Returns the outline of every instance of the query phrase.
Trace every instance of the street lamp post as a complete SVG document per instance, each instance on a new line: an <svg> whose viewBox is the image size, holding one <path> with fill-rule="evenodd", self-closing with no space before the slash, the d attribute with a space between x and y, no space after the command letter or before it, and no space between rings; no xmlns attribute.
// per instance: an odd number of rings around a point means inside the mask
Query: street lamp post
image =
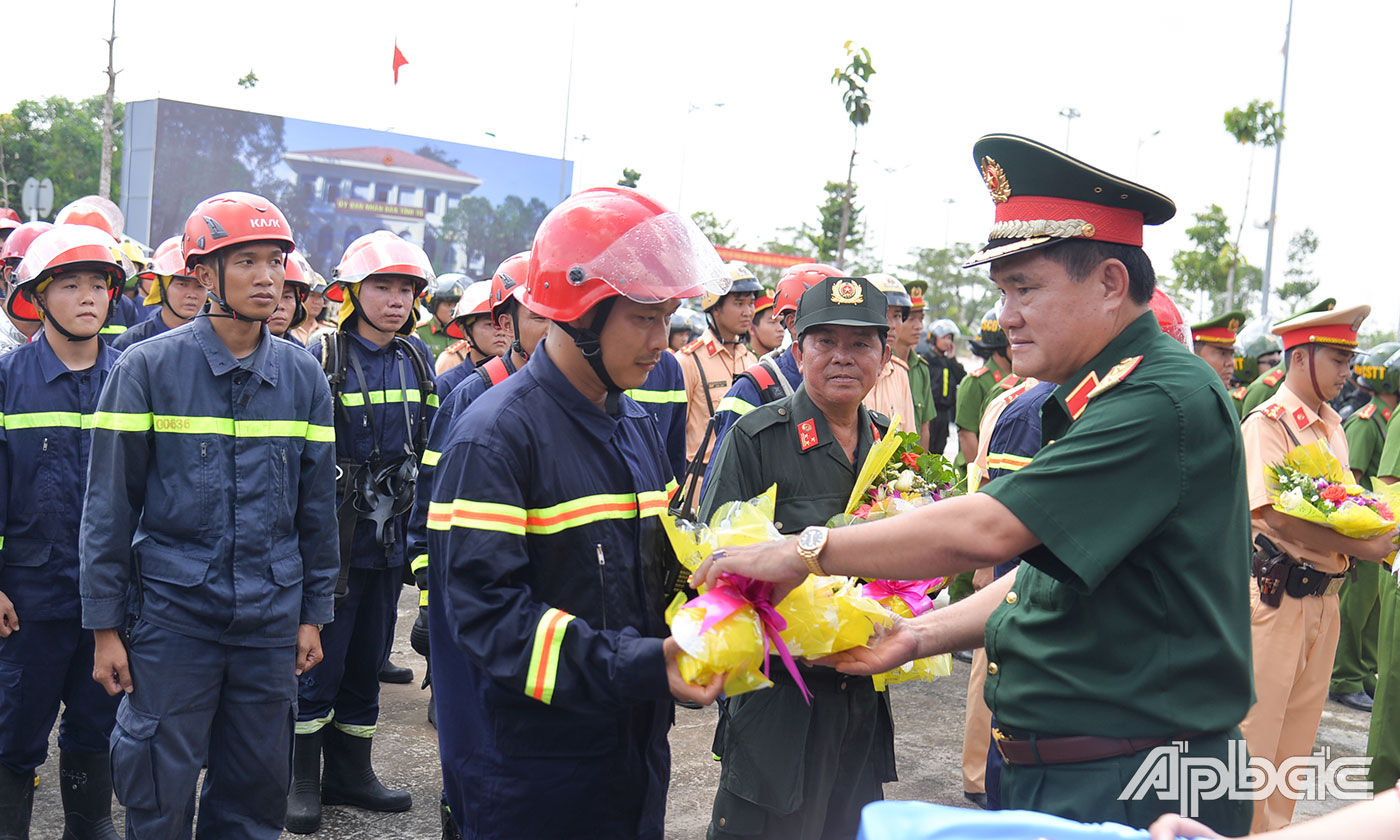
<svg viewBox="0 0 1400 840"><path fill-rule="evenodd" d="M1077 108L1067 107L1060 110L1059 115L1067 119L1065 151L1069 153L1070 129L1072 125L1072 120L1081 117L1081 113Z"/></svg>
<svg viewBox="0 0 1400 840"><path fill-rule="evenodd" d="M1281 135L1275 147L1275 164L1270 209L1268 220L1268 235L1264 273L1262 283L1262 293L1261 316L1267 318L1269 312L1270 294L1270 284L1276 221L1276 212L1282 140ZM1293 4L1290 0L1288 21L1286 25L1284 47L1284 62L1282 86L1279 107L1279 114L1284 116L1287 85L1288 66L1291 40L1291 21Z"/></svg>
<svg viewBox="0 0 1400 840"><path fill-rule="evenodd" d="M580 0L575 0L571 32L571 43L569 57L569 67L566 88L566 99L564 111L563 139L560 162L560 181L558 202L562 203L567 194L567 148L569 137L569 131L568 127L571 97L572 77L576 39L578 8Z"/></svg>

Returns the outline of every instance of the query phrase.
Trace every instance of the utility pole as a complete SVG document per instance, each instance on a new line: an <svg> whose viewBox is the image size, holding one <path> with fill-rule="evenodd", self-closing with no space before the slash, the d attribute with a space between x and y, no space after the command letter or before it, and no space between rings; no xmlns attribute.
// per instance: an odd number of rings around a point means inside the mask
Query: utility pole
<svg viewBox="0 0 1400 840"><path fill-rule="evenodd" d="M1268 237L1264 272L1262 284L1262 293L1261 316L1267 318L1269 311L1271 273L1276 222L1276 212L1281 154L1282 136L1275 146L1275 163L1271 201L1268 222ZM1288 66L1291 41L1291 23L1293 4L1290 0L1288 20L1285 31L1283 80L1279 106L1281 118L1285 113Z"/></svg>
<svg viewBox="0 0 1400 840"><path fill-rule="evenodd" d="M1081 117L1079 109L1067 107L1060 110L1059 115L1067 119L1065 150L1066 154L1069 154L1070 138L1070 131L1072 124L1072 120Z"/></svg>
<svg viewBox="0 0 1400 840"><path fill-rule="evenodd" d="M579 0L575 0L571 36L571 43L569 57L569 67L566 88L566 100L564 112L563 139L560 162L560 181L558 202L562 203L567 195L567 148L569 137L568 126L571 96L572 76L576 40L577 22Z"/></svg>
<svg viewBox="0 0 1400 840"><path fill-rule="evenodd" d="M114 42L116 38L115 24L116 12L116 0L113 0L110 38L105 40L109 48L109 57L106 73L108 77L108 84L105 96L102 115L100 171L99 176L98 195L105 199L110 199L111 189L112 157L115 131L114 116L115 82L118 71L114 70Z"/></svg>

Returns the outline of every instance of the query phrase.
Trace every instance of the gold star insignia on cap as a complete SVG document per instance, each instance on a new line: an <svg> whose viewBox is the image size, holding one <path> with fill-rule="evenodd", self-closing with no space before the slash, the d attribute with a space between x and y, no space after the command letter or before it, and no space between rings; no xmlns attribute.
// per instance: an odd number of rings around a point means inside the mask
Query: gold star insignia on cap
<svg viewBox="0 0 1400 840"><path fill-rule="evenodd" d="M998 204L1006 202L1011 196L1011 190L1004 171L995 160L988 156L984 156L981 161L983 177L994 202Z"/></svg>
<svg viewBox="0 0 1400 840"><path fill-rule="evenodd" d="M863 300L863 292L860 284L848 278L833 283L830 301L839 304L861 304Z"/></svg>

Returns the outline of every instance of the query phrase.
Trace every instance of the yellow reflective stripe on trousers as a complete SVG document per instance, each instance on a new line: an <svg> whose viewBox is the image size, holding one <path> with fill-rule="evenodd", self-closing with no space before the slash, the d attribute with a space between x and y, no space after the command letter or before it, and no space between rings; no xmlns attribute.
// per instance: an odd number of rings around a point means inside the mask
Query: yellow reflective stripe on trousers
<svg viewBox="0 0 1400 840"><path fill-rule="evenodd" d="M523 537L526 532L526 511L522 508L501 504L457 499L452 502L430 502L429 507L427 525L430 530L446 531L453 527L494 531Z"/></svg>
<svg viewBox="0 0 1400 840"><path fill-rule="evenodd" d="M368 396L370 404L400 403L405 401L412 402L422 402L420 391L416 389L390 389L369 391ZM342 404L348 407L359 407L365 404L366 394L362 392L342 392L340 396ZM438 397L434 394L429 396L428 404L436 406Z"/></svg>
<svg viewBox="0 0 1400 840"><path fill-rule="evenodd" d="M429 449L425 449L423 456L422 463L423 466L436 466L439 462L441 457L441 453L437 451Z"/></svg>
<svg viewBox="0 0 1400 840"><path fill-rule="evenodd" d="M742 416L753 410L756 407L741 398L730 396L726 396L719 401L717 412L729 411L739 416Z"/></svg>
<svg viewBox="0 0 1400 840"><path fill-rule="evenodd" d="M338 722L332 723L336 729L345 734L353 737L366 738L373 738L376 732L376 725L359 725L345 724Z"/></svg>
<svg viewBox="0 0 1400 840"><path fill-rule="evenodd" d="M295 420L238 420L220 417L164 415L106 412L96 412L90 426L100 429L127 432L141 432L151 430L162 433L185 434L209 434L247 438L282 437L300 437L312 442L334 442L334 428L329 426L323 426Z"/></svg>
<svg viewBox="0 0 1400 840"><path fill-rule="evenodd" d="M334 719L334 709L327 716L306 721L296 721L294 729L296 735L306 735L313 734L319 731Z"/></svg>
<svg viewBox="0 0 1400 840"><path fill-rule="evenodd" d="M638 403L662 404L667 403L688 403L687 396L685 390L663 390L631 389L624 393Z"/></svg>
<svg viewBox="0 0 1400 840"><path fill-rule="evenodd" d="M987 457L987 468L992 469L1000 469L1010 471L1017 471L1031 463L1032 458L1004 453L989 453Z"/></svg>
<svg viewBox="0 0 1400 840"><path fill-rule="evenodd" d="M2 415L4 429L68 428L91 429L95 424L95 414L83 414L75 412L52 411Z"/></svg>
<svg viewBox="0 0 1400 840"><path fill-rule="evenodd" d="M540 618L535 634L529 670L526 676L525 694L546 704L551 702L555 687L558 664L566 626L574 618L571 614L549 607Z"/></svg>

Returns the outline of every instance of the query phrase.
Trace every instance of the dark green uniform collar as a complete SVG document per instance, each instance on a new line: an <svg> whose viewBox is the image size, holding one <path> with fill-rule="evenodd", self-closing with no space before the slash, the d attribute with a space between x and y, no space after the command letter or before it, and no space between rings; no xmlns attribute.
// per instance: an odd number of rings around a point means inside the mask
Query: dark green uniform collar
<svg viewBox="0 0 1400 840"><path fill-rule="evenodd" d="M815 405L807 394L804 383L794 392L791 402L792 419L797 435L799 455L832 458L851 471L853 476L864 461L875 440L876 423L867 408L862 404L858 409L858 426L859 434L855 462L848 461L845 451L835 437L824 415Z"/></svg>
<svg viewBox="0 0 1400 840"><path fill-rule="evenodd" d="M1142 356L1154 337L1162 334L1154 314L1149 310L1129 324L1115 337L1087 364L1058 386L1042 408L1044 439L1048 441L1060 436L1082 409L1080 403L1094 387L1116 365L1135 356Z"/></svg>

